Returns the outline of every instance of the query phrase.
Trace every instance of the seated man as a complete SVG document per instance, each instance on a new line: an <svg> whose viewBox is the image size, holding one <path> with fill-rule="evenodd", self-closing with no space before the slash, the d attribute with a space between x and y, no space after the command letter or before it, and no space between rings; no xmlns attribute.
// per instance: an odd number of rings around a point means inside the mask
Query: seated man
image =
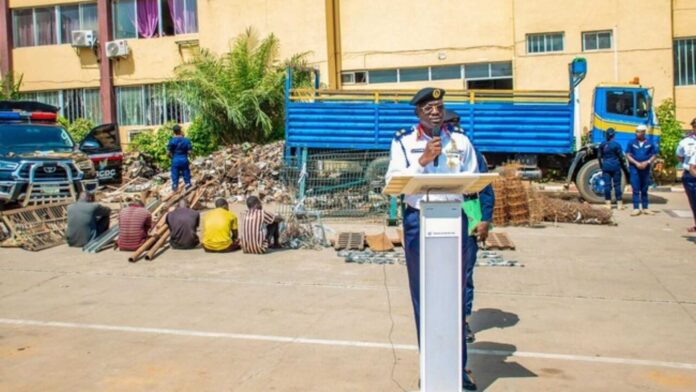
<svg viewBox="0 0 696 392"><path fill-rule="evenodd" d="M220 198L215 201L215 209L203 215L202 222L202 241L203 247L206 252L230 252L239 249L239 245L236 241L238 236L238 220L235 214L228 210L228 202L224 199Z"/></svg>
<svg viewBox="0 0 696 392"><path fill-rule="evenodd" d="M94 202L94 194L86 192L81 193L77 202L69 206L67 210L67 217L66 240L68 245L72 247L82 247L109 229L111 209Z"/></svg>
<svg viewBox="0 0 696 392"><path fill-rule="evenodd" d="M259 198L255 196L250 196L246 202L248 210L244 217L241 240L241 246L244 253L262 254L266 252L268 247L272 243L274 248L279 248L279 222L283 220L281 217L262 210L262 204Z"/></svg>
<svg viewBox="0 0 696 392"><path fill-rule="evenodd" d="M200 221L200 216L199 212L189 208L185 198L179 202L177 209L167 214L166 222L170 230L170 244L173 249L193 249L199 244L199 240L197 233Z"/></svg>
<svg viewBox="0 0 696 392"><path fill-rule="evenodd" d="M144 208L144 204L139 200L132 200L127 207L120 211L119 216L119 233L117 243L119 250L124 251L135 251L147 240L149 231L152 226L152 218L150 212Z"/></svg>

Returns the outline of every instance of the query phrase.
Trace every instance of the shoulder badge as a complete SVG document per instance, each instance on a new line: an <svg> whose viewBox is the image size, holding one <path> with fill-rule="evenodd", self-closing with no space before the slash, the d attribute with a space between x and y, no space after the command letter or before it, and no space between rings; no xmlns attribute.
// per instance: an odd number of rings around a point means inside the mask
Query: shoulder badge
<svg viewBox="0 0 696 392"><path fill-rule="evenodd" d="M407 129L402 129L396 132L394 137L396 140L400 140L403 137L407 135L412 133L414 129L412 126L411 128Z"/></svg>
<svg viewBox="0 0 696 392"><path fill-rule="evenodd" d="M463 129L461 127L457 126L454 126L450 128L449 131L453 133L458 133L463 135L464 133Z"/></svg>

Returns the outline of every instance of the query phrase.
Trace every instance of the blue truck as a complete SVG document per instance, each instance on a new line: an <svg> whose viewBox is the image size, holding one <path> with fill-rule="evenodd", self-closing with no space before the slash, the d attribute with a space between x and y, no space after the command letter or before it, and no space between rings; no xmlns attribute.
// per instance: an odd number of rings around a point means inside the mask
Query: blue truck
<svg viewBox="0 0 696 392"><path fill-rule="evenodd" d="M569 89L561 91L472 90L446 91L445 108L456 111L461 117L461 126L477 150L483 153L492 169L510 161L520 162L525 177L540 177L546 169L563 172L568 187L573 181L581 195L588 202L602 202L604 185L597 157L597 148L604 139L606 130L611 127L617 131L617 141L625 146L633 136L637 125L647 125L649 139L659 143L660 130L653 109L651 89L637 83L625 84L600 84L594 89L590 132L583 136L579 113L578 87L587 74L587 62L582 58L577 58L569 64ZM418 122L413 107L407 103L415 91L368 91L320 89L316 72L313 88L292 88L293 71L289 69L286 81L286 115L285 120L286 160L300 166L316 151L388 151L395 133ZM382 157L368 164L370 175L375 177L385 174L387 158Z"/></svg>

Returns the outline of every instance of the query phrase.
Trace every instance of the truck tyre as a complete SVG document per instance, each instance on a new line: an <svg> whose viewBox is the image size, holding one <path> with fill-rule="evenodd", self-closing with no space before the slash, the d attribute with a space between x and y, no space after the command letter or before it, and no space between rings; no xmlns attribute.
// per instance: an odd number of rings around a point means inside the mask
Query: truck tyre
<svg viewBox="0 0 696 392"><path fill-rule="evenodd" d="M578 172L575 181L576 186L580 194L584 200L590 203L602 203L605 201L604 194L604 183L601 170L598 159L594 159L585 163ZM621 184L622 190L625 188L626 180L625 174L623 172L622 175Z"/></svg>

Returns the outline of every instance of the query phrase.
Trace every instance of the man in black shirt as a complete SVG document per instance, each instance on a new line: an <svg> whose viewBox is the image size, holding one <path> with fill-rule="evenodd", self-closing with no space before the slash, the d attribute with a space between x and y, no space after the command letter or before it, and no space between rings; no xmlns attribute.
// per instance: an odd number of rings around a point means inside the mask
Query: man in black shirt
<svg viewBox="0 0 696 392"><path fill-rule="evenodd" d="M199 243L199 239L197 235L197 230L200 223L200 216L198 212L188 207L187 201L183 198L179 203L177 209L167 214L166 222L170 230L170 244L173 249L194 249Z"/></svg>

